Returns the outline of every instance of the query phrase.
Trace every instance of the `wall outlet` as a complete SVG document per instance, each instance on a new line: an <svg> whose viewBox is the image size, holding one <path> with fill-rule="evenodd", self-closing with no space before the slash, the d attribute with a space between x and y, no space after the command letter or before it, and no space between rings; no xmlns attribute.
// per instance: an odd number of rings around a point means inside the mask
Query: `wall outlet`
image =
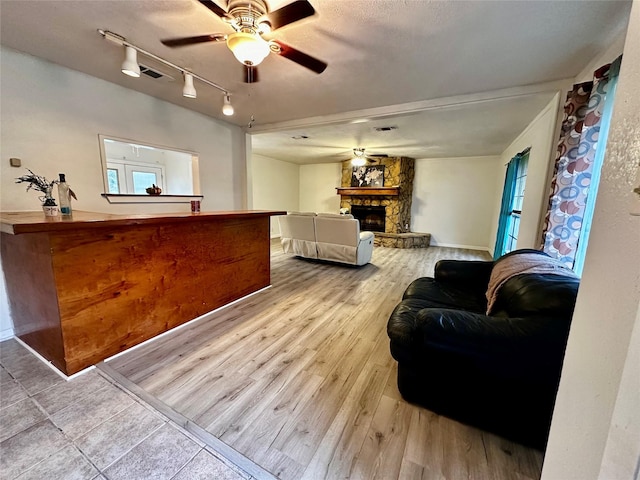
<svg viewBox="0 0 640 480"><path fill-rule="evenodd" d="M21 159L17 158L10 158L10 165L13 167L21 167Z"/></svg>

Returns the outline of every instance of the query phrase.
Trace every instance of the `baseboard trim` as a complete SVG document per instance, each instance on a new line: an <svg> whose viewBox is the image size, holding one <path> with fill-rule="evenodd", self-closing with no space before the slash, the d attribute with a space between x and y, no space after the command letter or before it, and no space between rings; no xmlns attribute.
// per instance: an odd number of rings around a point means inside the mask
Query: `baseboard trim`
<svg viewBox="0 0 640 480"><path fill-rule="evenodd" d="M442 247L453 248L464 249L484 251L490 254L492 253L487 246L483 246L465 245L459 244L441 243L433 242L433 236L432 238L432 242L430 246L433 247Z"/></svg>
<svg viewBox="0 0 640 480"><path fill-rule="evenodd" d="M14 337L15 336L14 329L12 328L6 328L8 329L1 330L0 333L0 341L3 341L8 340Z"/></svg>
<svg viewBox="0 0 640 480"><path fill-rule="evenodd" d="M105 359L103 362L108 362L123 355L168 335L173 334L179 330L188 326L194 323L208 318L217 312L244 300L252 296L271 288L271 284L265 287L242 297L186 322L156 336L146 340L130 348ZM32 353L47 366L60 376L67 381L71 380L95 368L95 364L71 375L67 376L56 367L51 362L41 355L18 337L13 334L13 329L11 329L12 335L6 339L13 338Z"/></svg>

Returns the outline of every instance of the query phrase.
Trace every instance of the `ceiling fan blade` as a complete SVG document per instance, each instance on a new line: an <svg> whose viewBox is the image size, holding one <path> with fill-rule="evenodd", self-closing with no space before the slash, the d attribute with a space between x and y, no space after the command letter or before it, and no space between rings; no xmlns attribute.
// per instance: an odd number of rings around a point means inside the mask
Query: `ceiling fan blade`
<svg viewBox="0 0 640 480"><path fill-rule="evenodd" d="M227 40L227 35L215 33L216 34L212 34L196 36L161 40L161 43L169 47L177 47L186 46L199 43L214 42L223 42Z"/></svg>
<svg viewBox="0 0 640 480"><path fill-rule="evenodd" d="M231 18L227 12L211 0L198 0L200 3L206 7L215 14L220 17L224 19L226 19Z"/></svg>
<svg viewBox="0 0 640 480"><path fill-rule="evenodd" d="M272 40L272 42L280 48L273 48L272 51L286 58L319 74L323 72L328 65L324 62L306 54L286 44L277 40Z"/></svg>
<svg viewBox="0 0 640 480"><path fill-rule="evenodd" d="M283 7L268 13L262 17L259 21L267 20L270 23L272 31L307 17L314 15L315 11L311 4L306 0L297 0Z"/></svg>
<svg viewBox="0 0 640 480"><path fill-rule="evenodd" d="M244 82L249 84L258 82L259 81L259 77L257 67L244 65L245 69L244 76Z"/></svg>

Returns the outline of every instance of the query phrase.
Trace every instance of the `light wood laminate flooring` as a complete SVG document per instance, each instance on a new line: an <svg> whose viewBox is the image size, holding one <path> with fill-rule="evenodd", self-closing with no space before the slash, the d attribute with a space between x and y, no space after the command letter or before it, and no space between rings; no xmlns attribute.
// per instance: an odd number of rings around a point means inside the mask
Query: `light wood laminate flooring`
<svg viewBox="0 0 640 480"><path fill-rule="evenodd" d="M538 479L541 473L542 453L438 415L402 400L396 385L396 362L391 358L386 330L387 319L410 281L421 276L432 275L435 262L441 258L464 259L489 259L484 252L436 247L406 250L375 247L372 263L360 268L308 261L283 254L278 242L272 242L272 287L110 361L109 366L147 392L282 480L314 479Z"/></svg>

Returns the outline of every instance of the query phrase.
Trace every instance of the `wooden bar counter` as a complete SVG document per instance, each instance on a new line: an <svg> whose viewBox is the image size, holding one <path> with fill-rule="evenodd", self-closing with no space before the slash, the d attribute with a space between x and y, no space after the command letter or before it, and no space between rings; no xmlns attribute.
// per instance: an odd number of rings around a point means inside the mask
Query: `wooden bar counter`
<svg viewBox="0 0 640 480"><path fill-rule="evenodd" d="M242 211L139 215L114 215L74 211L72 218L55 217L47 218L40 212L0 213L2 262L16 335L63 372L70 375L159 334L269 285L270 281L270 250L269 217L287 213L279 211Z"/></svg>

